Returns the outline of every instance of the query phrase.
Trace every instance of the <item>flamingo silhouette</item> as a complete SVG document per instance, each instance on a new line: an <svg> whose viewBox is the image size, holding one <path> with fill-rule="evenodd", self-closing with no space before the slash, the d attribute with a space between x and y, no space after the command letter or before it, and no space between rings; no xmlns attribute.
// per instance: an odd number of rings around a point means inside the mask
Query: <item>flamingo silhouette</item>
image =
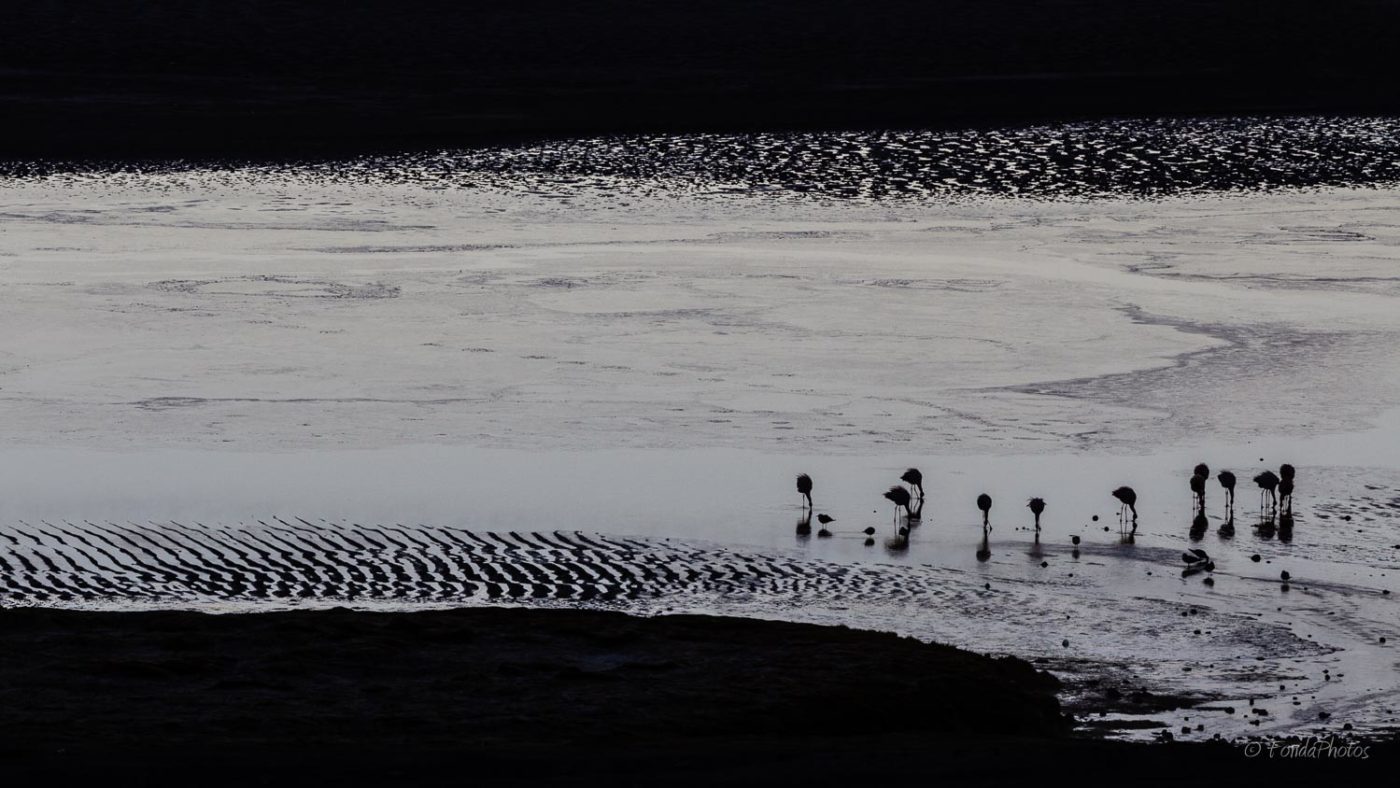
<svg viewBox="0 0 1400 788"><path fill-rule="evenodd" d="M977 501L977 505L983 516L983 524L984 530L990 530L989 519L989 514L992 504L992 499L988 494L984 493L978 496Z"/></svg>
<svg viewBox="0 0 1400 788"><path fill-rule="evenodd" d="M1203 512L1205 507L1205 490L1207 477L1198 474L1191 477L1189 484L1197 510Z"/></svg>
<svg viewBox="0 0 1400 788"><path fill-rule="evenodd" d="M1220 472L1217 477L1220 484L1226 491L1227 495L1227 512L1233 512L1234 500L1234 494L1236 482L1235 474L1227 470Z"/></svg>
<svg viewBox="0 0 1400 788"><path fill-rule="evenodd" d="M901 475L900 479L911 486L911 496L916 490L918 494L914 496L921 502L924 497L924 492L922 486L922 475L918 468L909 468Z"/></svg>
<svg viewBox="0 0 1400 788"><path fill-rule="evenodd" d="M1034 528L1038 538L1041 529L1040 522L1040 518L1047 504L1043 498L1035 497L1028 500L1027 507L1032 511L1035 522Z"/></svg>
<svg viewBox="0 0 1400 788"><path fill-rule="evenodd" d="M811 492L813 488L813 483L811 478L808 474L804 473L796 476L796 486L797 490L805 499L805 507L809 509L812 508Z"/></svg>
<svg viewBox="0 0 1400 788"><path fill-rule="evenodd" d="M1280 478L1271 471L1264 471L1254 477L1254 481L1261 490L1261 511L1264 507L1264 495L1267 493L1271 501L1271 511L1277 509L1277 496L1275 491L1279 485Z"/></svg>
<svg viewBox="0 0 1400 788"><path fill-rule="evenodd" d="M1280 495L1286 506L1286 511L1292 513L1293 493L1293 485L1295 474L1295 468L1290 464L1286 463L1281 465L1279 474L1281 478L1279 489Z"/></svg>
<svg viewBox="0 0 1400 788"><path fill-rule="evenodd" d="M1132 520L1135 529L1137 520L1137 513L1135 507L1137 497L1135 492L1131 487L1123 486L1112 491L1111 495L1120 501L1120 512L1119 512L1120 524L1126 521L1127 517L1127 512L1131 510Z"/></svg>
<svg viewBox="0 0 1400 788"><path fill-rule="evenodd" d="M895 519L898 520L898 511L900 507L903 507L907 513L911 513L910 506L911 497L907 489L899 486L891 486L883 495L883 497L895 504Z"/></svg>

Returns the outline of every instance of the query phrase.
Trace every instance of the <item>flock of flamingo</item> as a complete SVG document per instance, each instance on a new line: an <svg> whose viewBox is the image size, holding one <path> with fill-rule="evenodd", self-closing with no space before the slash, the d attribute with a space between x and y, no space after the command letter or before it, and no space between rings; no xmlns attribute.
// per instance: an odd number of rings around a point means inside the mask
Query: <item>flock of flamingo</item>
<svg viewBox="0 0 1400 788"><path fill-rule="evenodd" d="M894 505L894 520L897 536L892 546L907 546L911 526L920 522L924 500L923 477L919 468L908 468L899 478L907 486L893 485L882 496ZM1284 463L1277 474L1267 469L1252 478L1260 490L1260 508L1270 526L1281 505L1284 522L1291 523L1295 470L1293 465ZM1196 512L1191 531L1193 537L1197 537L1209 527L1205 512L1207 487L1211 471L1204 462L1195 467L1189 483ZM1131 486L1120 486L1109 493L1120 503L1119 529L1131 534L1136 532L1138 515L1136 508L1137 494ZM809 535L811 531L813 479L804 472L796 477L796 488L802 499L803 517L796 526L798 535ZM1226 493L1226 519L1219 530L1228 537L1234 533L1234 498L1237 478L1233 472L1224 469L1215 477ZM991 530L990 513L993 501L990 495L981 493L975 502L982 515L983 546L979 559L987 549L988 534ZM1026 504L1033 516L1035 539L1039 541L1042 514L1047 506L1044 498L1032 497ZM815 515L821 527L816 536L824 538L832 535L827 526L836 519L823 512ZM877 528L868 527L863 530L867 545L873 545ZM1078 544L1079 536L1072 539Z"/></svg>

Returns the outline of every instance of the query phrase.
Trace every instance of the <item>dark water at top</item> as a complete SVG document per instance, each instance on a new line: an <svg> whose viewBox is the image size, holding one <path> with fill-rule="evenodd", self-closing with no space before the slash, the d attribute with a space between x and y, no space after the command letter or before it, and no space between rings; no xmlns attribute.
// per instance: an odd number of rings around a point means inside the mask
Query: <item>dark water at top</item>
<svg viewBox="0 0 1400 788"><path fill-rule="evenodd" d="M7 179L141 180L177 172L236 182L285 179L345 183L406 183L445 188L491 187L564 197L584 192L663 193L714 195L741 193L793 197L878 200L989 196L1027 196L1040 198L1159 197L1186 194L1318 187L1387 186L1400 183L1400 118L1281 117L1101 121L1015 128L950 131L876 131L608 136L476 149L376 156L334 161L263 163L166 161L111 163L0 162L0 175Z"/></svg>

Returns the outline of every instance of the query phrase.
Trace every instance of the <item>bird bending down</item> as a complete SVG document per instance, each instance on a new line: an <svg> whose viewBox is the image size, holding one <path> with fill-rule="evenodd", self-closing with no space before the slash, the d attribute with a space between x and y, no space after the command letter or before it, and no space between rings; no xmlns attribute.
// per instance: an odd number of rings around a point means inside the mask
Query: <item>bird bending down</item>
<svg viewBox="0 0 1400 788"><path fill-rule="evenodd" d="M901 475L900 479L911 486L911 495L921 501L924 499L924 492L922 488L922 475L918 468L909 468Z"/></svg>
<svg viewBox="0 0 1400 788"><path fill-rule="evenodd" d="M1135 526L1138 518L1135 506L1137 498L1135 491L1131 487L1123 486L1112 491L1111 495L1115 498L1120 501L1120 521L1125 521L1127 512L1131 511L1131 519Z"/></svg>
<svg viewBox="0 0 1400 788"><path fill-rule="evenodd" d="M1040 518L1045 508L1046 503L1044 499L1036 497L1030 499L1027 506L1033 512L1035 524L1034 525L1036 534L1039 534L1041 529L1040 522Z"/></svg>
<svg viewBox="0 0 1400 788"><path fill-rule="evenodd" d="M1190 480L1189 485L1193 495L1193 501L1199 511L1203 511L1205 507L1205 484L1207 477L1200 475L1193 475Z"/></svg>
<svg viewBox="0 0 1400 788"><path fill-rule="evenodd" d="M1281 478L1279 489L1280 496L1285 505L1287 511L1292 512L1293 494L1293 485L1295 474L1295 467L1286 463L1281 465L1279 474Z"/></svg>
<svg viewBox="0 0 1400 788"><path fill-rule="evenodd" d="M900 507L904 508L907 514L911 513L910 506L911 497L907 489L899 486L891 486L883 495L883 497L895 504L895 518L898 519L898 512Z"/></svg>
<svg viewBox="0 0 1400 788"><path fill-rule="evenodd" d="M811 493L813 486L812 478L807 474L803 473L796 476L796 486L797 490L805 499L804 507L811 509L812 505Z"/></svg>
<svg viewBox="0 0 1400 788"><path fill-rule="evenodd" d="M1236 482L1236 476L1231 472L1227 470L1219 473L1217 478L1221 486L1226 490L1227 496L1227 509L1232 511L1234 502L1234 493Z"/></svg>
<svg viewBox="0 0 1400 788"><path fill-rule="evenodd" d="M1261 490L1261 511L1264 507L1264 495L1267 493L1271 501L1271 510L1277 509L1277 496L1275 492L1279 485L1280 478L1271 471L1264 471L1254 477L1254 481Z"/></svg>
<svg viewBox="0 0 1400 788"><path fill-rule="evenodd" d="M983 493L978 496L977 501L977 505L983 516L983 524L984 530L990 529L989 520L989 514L992 504L992 498L987 494Z"/></svg>

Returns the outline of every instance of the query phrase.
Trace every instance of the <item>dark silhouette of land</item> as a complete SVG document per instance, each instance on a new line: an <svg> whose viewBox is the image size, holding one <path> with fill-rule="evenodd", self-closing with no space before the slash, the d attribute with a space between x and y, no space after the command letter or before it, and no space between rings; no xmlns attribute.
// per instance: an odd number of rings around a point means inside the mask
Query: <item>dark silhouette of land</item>
<svg viewBox="0 0 1400 788"><path fill-rule="evenodd" d="M0 141L4 155L73 155L318 153L606 132L936 126L1111 115L1284 112L1380 112L1400 110L1392 39L1400 24L1400 4L1376 0L737 0L674 3L651 0L499 0L451 1L329 0L55 0L9 4L0 31Z"/></svg>
<svg viewBox="0 0 1400 788"><path fill-rule="evenodd" d="M1057 681L1020 659L995 659L891 635L820 626L698 616L635 618L616 613L567 610L474 609L382 614L336 610L217 616L185 612L118 613L0 609L0 759L14 784L347 785L425 784L498 785L568 784L765 785L855 785L879 778L1027 783L1058 775L1092 784L1111 776L1118 785L1191 774L1191 784L1280 784L1394 770L1395 744L1371 743L1367 761L1249 759L1241 747L1224 743L1126 745L1073 735L1055 697Z"/></svg>

